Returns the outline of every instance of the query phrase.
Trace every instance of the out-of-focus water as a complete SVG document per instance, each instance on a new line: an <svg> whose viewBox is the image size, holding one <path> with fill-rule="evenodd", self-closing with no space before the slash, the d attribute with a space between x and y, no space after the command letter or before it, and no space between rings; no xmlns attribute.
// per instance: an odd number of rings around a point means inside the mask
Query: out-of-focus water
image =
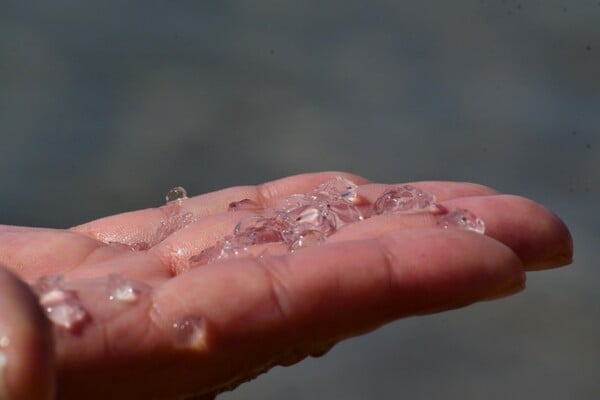
<svg viewBox="0 0 600 400"><path fill-rule="evenodd" d="M596 1L464 1L225 2L108 1L4 2L0 5L0 213L1 223L65 227L112 213L160 204L168 188L183 184L191 195L235 184L255 183L293 173L328 169L349 170L379 181L442 179L474 181L536 199L562 216L573 232L576 252L573 267L529 275L528 290L510 299L477 305L445 314L399 321L371 334L342 343L322 359L306 361L291 368L279 368L227 395L222 399L412 399L599 398L600 272L596 267L600 240L599 188L600 166L600 4Z"/></svg>

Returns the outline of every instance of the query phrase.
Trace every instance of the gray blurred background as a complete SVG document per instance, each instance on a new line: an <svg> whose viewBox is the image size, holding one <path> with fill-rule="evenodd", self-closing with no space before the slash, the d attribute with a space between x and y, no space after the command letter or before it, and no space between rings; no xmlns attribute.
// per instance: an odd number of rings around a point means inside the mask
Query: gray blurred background
<svg viewBox="0 0 600 400"><path fill-rule="evenodd" d="M65 227L116 212L159 205L170 186L184 185L192 195L232 185L256 183L294 173L331 169L348 170L379 181L442 179L474 181L535 199L561 215L573 232L576 253L573 267L529 275L528 290L512 298L438 315L401 320L369 335L344 342L322 359L310 359L291 368L280 368L220 398L229 400L256 399L600 399L600 273L596 263L600 235L599 192L600 156L600 1L514 1L506 0L420 1L240 2L166 1L2 1L0 5L0 223Z"/></svg>

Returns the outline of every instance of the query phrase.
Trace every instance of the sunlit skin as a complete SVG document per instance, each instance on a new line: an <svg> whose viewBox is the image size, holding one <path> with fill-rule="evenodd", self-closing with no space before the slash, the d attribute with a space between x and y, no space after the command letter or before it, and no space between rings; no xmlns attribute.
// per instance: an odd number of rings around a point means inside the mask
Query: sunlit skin
<svg viewBox="0 0 600 400"><path fill-rule="evenodd" d="M388 187L354 175L335 172L293 176L258 186L235 187L186 199L181 203L182 212L192 212L198 220L176 232L146 251L130 251L124 246L106 245L103 240L131 244L149 239L165 218L165 208L146 209L107 217L66 230L0 226L0 297L0 335L11 339L4 350L8 358L4 381L14 399L45 399L56 395L62 399L170 399L192 394L212 395L253 377L275 365L290 365L309 355L322 355L339 340L365 333L391 321L405 317L438 312L517 293L524 288L525 272L561 266L572 262L572 244L570 234L559 218L537 203L521 197L501 194L482 185L450 182L415 182L411 184L434 194L443 208L466 208L486 222L486 234L435 227L435 214L380 215L343 227L323 244L290 253L274 248L273 254L221 261L183 271L187 260L229 233L247 211L227 212L228 204L245 198L271 208L278 198L307 191L338 174L359 184L358 193L365 209ZM76 333L49 323L28 284L47 274L64 274L65 286L75 289L92 318ZM135 303L116 303L107 299L106 276L117 272L153 288ZM175 345L173 323L189 315L203 319L204 331L190 347Z"/></svg>

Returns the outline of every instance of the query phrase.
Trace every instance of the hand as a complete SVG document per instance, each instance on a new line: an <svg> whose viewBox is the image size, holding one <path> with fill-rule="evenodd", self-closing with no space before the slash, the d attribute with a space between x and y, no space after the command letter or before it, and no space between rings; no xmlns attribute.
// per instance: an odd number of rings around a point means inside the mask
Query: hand
<svg viewBox="0 0 600 400"><path fill-rule="evenodd" d="M370 331L397 318L442 311L513 294L524 288L525 271L561 266L571 262L572 246L569 231L557 217L538 204L518 196L503 195L480 185L446 182L419 182L414 185L435 194L445 208L467 208L486 222L486 235L436 227L433 214L381 215L346 226L328 238L325 244L290 253L231 259L186 270L187 260L229 233L245 212L227 212L228 203L247 198L271 207L277 198L308 191L333 176L342 175L360 184L359 194L367 202L373 202L386 187L349 174L322 173L289 177L256 187L236 187L183 200L180 212L192 212L197 219L183 229L167 233L161 227L169 207L130 212L101 219L67 230L42 229L0 226L0 262L10 271L0 270L0 290L3 305L0 315L0 340L4 335L11 343L3 349L8 360L4 381L14 398L48 398L54 385L59 398L174 398L195 394L211 396L253 377L277 364L290 365L309 355L322 355L339 340ZM64 289L74 290L89 316L75 330L49 324L29 287L14 276L31 284L43 275L64 275ZM140 296L134 303L111 301L108 297L107 276L117 273L134 281ZM107 245L110 241L128 244L151 243L150 249L132 252L127 246Z"/></svg>

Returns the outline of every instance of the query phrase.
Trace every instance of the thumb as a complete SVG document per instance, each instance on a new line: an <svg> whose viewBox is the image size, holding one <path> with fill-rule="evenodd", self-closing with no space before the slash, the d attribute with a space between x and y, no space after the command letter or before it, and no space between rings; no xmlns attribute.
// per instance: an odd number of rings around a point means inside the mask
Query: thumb
<svg viewBox="0 0 600 400"><path fill-rule="evenodd" d="M0 266L0 400L41 399L52 399L54 391L54 343L51 325L40 306L36 296L28 286L11 272Z"/></svg>

